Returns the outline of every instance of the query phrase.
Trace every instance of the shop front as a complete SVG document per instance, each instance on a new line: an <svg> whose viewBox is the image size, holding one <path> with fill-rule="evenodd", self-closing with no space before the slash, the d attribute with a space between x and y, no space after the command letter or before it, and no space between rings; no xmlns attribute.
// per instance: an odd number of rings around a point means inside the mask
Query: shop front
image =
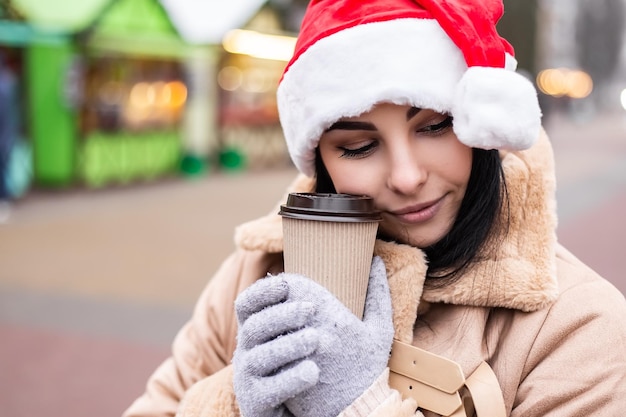
<svg viewBox="0 0 626 417"><path fill-rule="evenodd" d="M92 25L77 38L82 55L77 65L78 82L83 86L78 105L78 155L77 168L79 180L93 187L153 179L177 173L183 151L181 135L181 125L185 110L188 94L183 62L188 46L181 40L163 8L155 0L119 0L112 3Z"/></svg>
<svg viewBox="0 0 626 417"><path fill-rule="evenodd" d="M181 129L190 92L186 81L184 65L191 48L181 39L158 0L67 0L58 4L39 0L14 0L10 10L17 10L24 16L23 31L29 34L23 42L24 113L31 146L34 181L41 186L63 187L78 183L93 187L151 179L177 174L184 149ZM0 24L0 46L3 30L4 26Z"/></svg>
<svg viewBox="0 0 626 417"><path fill-rule="evenodd" d="M290 164L277 112L276 90L284 68L293 51L295 40L294 36L284 36L283 26L277 14L270 7L265 7L243 28L230 31L223 37L224 54L217 79L220 95L219 121L220 125L220 137L223 148L222 165L235 167L243 165L251 169L264 168L273 168Z"/></svg>
<svg viewBox="0 0 626 417"><path fill-rule="evenodd" d="M19 69L21 88L20 116L23 135L21 158L23 166L28 166L33 182L43 186L62 187L71 184L75 178L77 133L76 126L75 92L80 88L74 81L72 68L77 54L73 34L94 18L108 0L66 0L62 2L50 2L39 0L9 0L2 3L0 10L4 13L0 38L0 43L13 49L13 53L19 55Z"/></svg>
<svg viewBox="0 0 626 417"><path fill-rule="evenodd" d="M272 167L285 163L287 155L283 137L278 118L276 102L276 88L285 62L265 59L260 59L238 54L227 54L224 59L217 78L220 94L219 118L220 132L220 140L222 145L221 164L228 169L235 169L242 166L252 169Z"/></svg>
<svg viewBox="0 0 626 417"><path fill-rule="evenodd" d="M15 199L21 197L30 186L32 178L32 145L30 135L24 115L28 103L26 86L27 82L26 55L27 49L35 35L31 28L25 23L22 16L7 3L1 3L0 8L0 107L3 111L0 115L0 149L2 161L2 168L4 177L0 177L0 181L4 181L3 187L11 198Z"/></svg>
<svg viewBox="0 0 626 417"><path fill-rule="evenodd" d="M23 52L24 85L28 86L24 107L26 131L32 146L32 173L38 185L61 187L76 184L99 187L180 175L202 175L213 170L236 170L273 167L290 164L276 112L276 87L296 39L287 35L275 4L262 0L234 1L230 4L199 3L194 0L66 0L56 13L50 3L40 0L13 0L20 8L33 34Z"/></svg>

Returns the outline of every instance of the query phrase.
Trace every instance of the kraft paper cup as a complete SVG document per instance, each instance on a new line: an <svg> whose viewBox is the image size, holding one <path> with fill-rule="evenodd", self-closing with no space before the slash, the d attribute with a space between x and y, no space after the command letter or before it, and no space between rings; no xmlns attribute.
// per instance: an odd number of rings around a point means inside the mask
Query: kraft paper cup
<svg viewBox="0 0 626 417"><path fill-rule="evenodd" d="M358 317L362 319L369 278L369 275L378 225L381 219L380 214L374 207L373 200L368 197L339 194L292 193L288 197L287 203L282 206L279 214L283 217L284 251L285 272L296 273L309 277L326 288L332 293Z"/></svg>

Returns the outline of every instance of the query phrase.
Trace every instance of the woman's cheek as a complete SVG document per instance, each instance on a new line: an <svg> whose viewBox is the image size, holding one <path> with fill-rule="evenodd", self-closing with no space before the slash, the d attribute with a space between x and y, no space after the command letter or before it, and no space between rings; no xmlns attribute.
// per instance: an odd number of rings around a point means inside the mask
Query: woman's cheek
<svg viewBox="0 0 626 417"><path fill-rule="evenodd" d="M353 169L348 168L346 169L342 169L334 175L330 174L337 192L349 194L375 196L375 177L372 175L371 170L363 170L352 168Z"/></svg>

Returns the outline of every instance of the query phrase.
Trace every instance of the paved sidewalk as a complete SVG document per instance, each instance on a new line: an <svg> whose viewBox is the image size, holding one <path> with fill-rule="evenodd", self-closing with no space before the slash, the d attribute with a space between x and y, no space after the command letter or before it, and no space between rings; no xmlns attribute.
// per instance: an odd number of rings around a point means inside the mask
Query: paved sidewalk
<svg viewBox="0 0 626 417"><path fill-rule="evenodd" d="M234 174L216 174L197 180L182 179L104 190L73 190L57 192L33 192L15 205L10 222L0 226L0 388L1 416L30 417L37 415L52 417L107 417L119 415L142 391L148 376L167 355L176 332L189 316L196 298L219 264L233 249L233 230L236 225L271 211L297 173L292 168L277 171Z"/></svg>
<svg viewBox="0 0 626 417"><path fill-rule="evenodd" d="M35 191L16 204L9 223L0 226L0 400L3 417L28 417L42 414L51 417L106 417L118 415L142 390L149 373L168 355L169 345L177 329L186 320L201 289L222 260L233 249L232 234L235 225L271 211L296 172L292 169L282 169L270 172L247 172L234 175L214 174L198 180L180 179L102 190ZM562 242L626 293L625 269L626 223L622 216L626 209L626 122L619 114L578 125L562 119L551 119L545 124L555 147L558 183L559 234Z"/></svg>
<svg viewBox="0 0 626 417"><path fill-rule="evenodd" d="M557 179L557 203L559 218L558 236L560 241L583 261L615 284L626 295L626 276L623 272L626 268L626 220L623 215L626 211L626 113L599 117L588 121L572 122L559 117L548 120L546 126L554 147Z"/></svg>

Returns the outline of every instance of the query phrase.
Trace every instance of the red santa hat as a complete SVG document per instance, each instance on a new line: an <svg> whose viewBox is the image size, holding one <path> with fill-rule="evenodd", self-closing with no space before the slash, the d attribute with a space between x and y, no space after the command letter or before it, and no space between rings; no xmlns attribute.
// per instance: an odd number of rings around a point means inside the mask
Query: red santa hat
<svg viewBox="0 0 626 417"><path fill-rule="evenodd" d="M453 115L453 128L460 141L469 146L478 148L518 150L530 147L538 137L542 116L533 84L515 71L517 64L512 46L496 32L496 24L503 12L502 0L311 0L304 17L294 55L285 70L277 91L278 109L289 152L297 168L309 176L314 176L315 149L324 130L342 117L357 116L369 110L377 103L385 102L430 109Z"/></svg>

